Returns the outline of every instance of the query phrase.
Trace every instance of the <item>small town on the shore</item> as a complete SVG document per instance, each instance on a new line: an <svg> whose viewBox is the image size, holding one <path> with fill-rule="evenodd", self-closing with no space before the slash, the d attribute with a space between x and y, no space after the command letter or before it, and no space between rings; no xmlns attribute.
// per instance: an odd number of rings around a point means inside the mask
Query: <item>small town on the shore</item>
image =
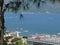
<svg viewBox="0 0 60 45"><path fill-rule="evenodd" d="M5 40L6 40L8 45L60 45L60 33L57 34L59 35L55 35L45 34L37 34L29 36L23 36L19 35L19 31L16 31L12 32L6 32L5 36L4 34Z"/></svg>

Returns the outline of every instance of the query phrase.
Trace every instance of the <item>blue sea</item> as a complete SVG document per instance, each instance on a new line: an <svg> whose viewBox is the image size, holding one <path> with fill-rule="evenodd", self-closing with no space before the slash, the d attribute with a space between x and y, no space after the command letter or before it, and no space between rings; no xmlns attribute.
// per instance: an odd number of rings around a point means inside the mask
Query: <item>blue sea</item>
<svg viewBox="0 0 60 45"><path fill-rule="evenodd" d="M23 17L21 19L20 17L20 13L24 12L24 9L23 11L22 9L17 12L19 13L9 12L7 10L7 13L6 11L4 17L5 15L5 23L6 31L19 31L20 33L20 35L28 35L39 34L43 33L41 34L55 34L60 33L60 2L56 0L57 1L53 2L55 0L52 0L52 2L48 0L42 0L40 7L41 8L37 8L35 4L33 6L33 2L28 3L31 5L29 5L30 9L25 11L25 12L29 12L27 13L23 13ZM6 3L9 1L5 2L7 1L4 2Z"/></svg>
<svg viewBox="0 0 60 45"><path fill-rule="evenodd" d="M49 14L45 13L41 13L29 14L28 13L24 14L23 13L23 18L20 18L20 14L18 13L11 13L7 12L9 13L5 13L5 25L7 29L6 31L19 31L20 33L20 35L26 35L39 34L55 34L60 33L60 14L53 13Z"/></svg>

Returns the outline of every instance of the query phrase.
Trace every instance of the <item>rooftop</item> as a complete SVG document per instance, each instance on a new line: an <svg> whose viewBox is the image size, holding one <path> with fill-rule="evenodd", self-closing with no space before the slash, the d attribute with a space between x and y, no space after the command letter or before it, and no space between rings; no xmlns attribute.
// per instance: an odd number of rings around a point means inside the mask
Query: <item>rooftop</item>
<svg viewBox="0 0 60 45"><path fill-rule="evenodd" d="M54 44L60 44L60 36L54 35L33 35L32 37L28 38L28 41L30 41L42 43Z"/></svg>

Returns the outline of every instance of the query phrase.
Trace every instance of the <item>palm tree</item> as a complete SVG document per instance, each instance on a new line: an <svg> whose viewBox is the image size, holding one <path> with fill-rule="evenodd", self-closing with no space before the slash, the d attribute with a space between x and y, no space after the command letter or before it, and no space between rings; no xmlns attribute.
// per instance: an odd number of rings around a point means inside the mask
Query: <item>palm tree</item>
<svg viewBox="0 0 60 45"><path fill-rule="evenodd" d="M30 9L29 8L28 4L29 6L28 1L25 5L24 0L20 1L20 0L11 1L7 4L4 4L4 0L0 0L0 45L4 45L4 26L5 28L4 23L4 15L5 11L11 9L9 10L13 9L11 10L17 12L17 9L18 11L21 7L22 4L24 10L26 9ZM21 16L22 18L22 15Z"/></svg>
<svg viewBox="0 0 60 45"><path fill-rule="evenodd" d="M3 45L4 33L4 14L2 10L3 6L4 0L0 0L0 39L1 45Z"/></svg>

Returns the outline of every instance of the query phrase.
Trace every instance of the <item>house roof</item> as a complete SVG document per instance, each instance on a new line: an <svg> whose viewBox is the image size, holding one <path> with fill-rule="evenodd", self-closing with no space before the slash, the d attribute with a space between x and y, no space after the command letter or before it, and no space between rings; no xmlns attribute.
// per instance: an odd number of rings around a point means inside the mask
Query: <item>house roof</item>
<svg viewBox="0 0 60 45"><path fill-rule="evenodd" d="M10 42L15 38L23 38L23 36L18 36L20 37L13 37L7 40Z"/></svg>

